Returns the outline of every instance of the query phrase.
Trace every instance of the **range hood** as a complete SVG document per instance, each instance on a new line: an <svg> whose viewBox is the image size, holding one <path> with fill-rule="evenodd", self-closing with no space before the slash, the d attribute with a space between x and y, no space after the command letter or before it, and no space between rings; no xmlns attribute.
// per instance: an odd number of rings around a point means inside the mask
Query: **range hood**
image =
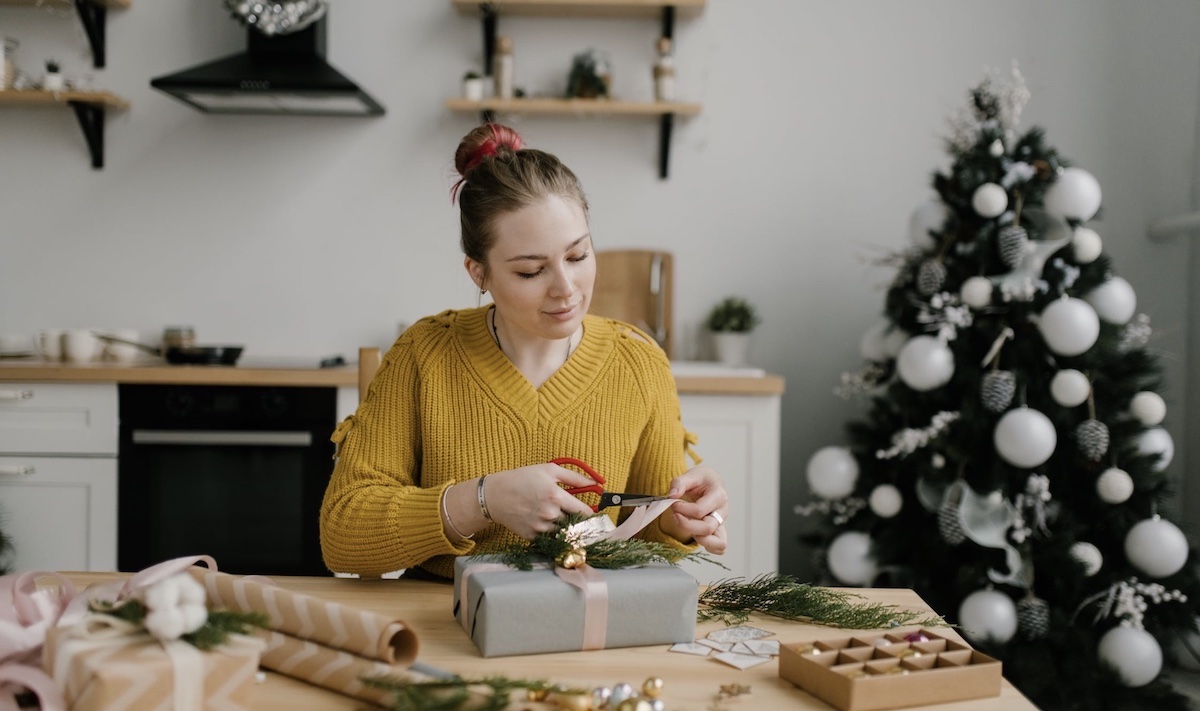
<svg viewBox="0 0 1200 711"><path fill-rule="evenodd" d="M150 80L152 86L206 113L356 116L375 116L384 114L384 107L352 81L325 61L326 17L305 28L290 34L268 36L253 28L248 28L248 51Z"/></svg>

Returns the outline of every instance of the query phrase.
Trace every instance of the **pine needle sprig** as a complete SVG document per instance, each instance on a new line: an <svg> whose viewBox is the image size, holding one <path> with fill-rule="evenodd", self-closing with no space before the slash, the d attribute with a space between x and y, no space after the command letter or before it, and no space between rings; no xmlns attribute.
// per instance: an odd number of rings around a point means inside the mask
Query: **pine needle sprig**
<svg viewBox="0 0 1200 711"><path fill-rule="evenodd" d="M444 679L417 682L394 676L374 676L361 679L366 686L390 692L394 695L393 711L493 711L501 711L510 705L510 692L518 690L533 691L562 691L563 689L544 680L529 680L511 679L501 676L493 676L480 679L467 679L457 676ZM567 690L579 694L580 690Z"/></svg>
<svg viewBox="0 0 1200 711"><path fill-rule="evenodd" d="M754 612L783 619L850 629L874 629L907 625L944 626L946 622L938 616L879 603L854 602L862 595L802 583L788 575L765 574L748 581L742 578L720 580L700 591L698 621L720 620L728 624L741 624Z"/></svg>
<svg viewBox="0 0 1200 711"><path fill-rule="evenodd" d="M239 612L224 610L209 610L205 624L195 631L183 635L179 638L204 651L209 651L225 643L230 634L250 634L253 628L268 628L270 624L269 617L263 612ZM149 610L141 600L132 599L117 605L110 601L92 601L88 608L93 612L114 617L139 627L143 627Z"/></svg>
<svg viewBox="0 0 1200 711"><path fill-rule="evenodd" d="M702 561L729 569L700 549L689 550L653 541L635 539L622 540L606 539L593 542L585 546L587 564L596 569L619 569L643 566L656 562L676 564L686 561ZM553 561L578 546L566 532L570 527L594 517L575 514L571 514L561 518L555 530L538 534L533 540L527 543L519 543L499 552L501 563L520 570L531 570L534 562Z"/></svg>

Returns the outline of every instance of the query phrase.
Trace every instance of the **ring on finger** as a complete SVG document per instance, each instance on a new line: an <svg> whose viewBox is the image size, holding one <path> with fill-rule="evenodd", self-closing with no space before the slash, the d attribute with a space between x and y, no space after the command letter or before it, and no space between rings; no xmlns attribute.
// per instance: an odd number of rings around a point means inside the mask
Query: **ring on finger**
<svg viewBox="0 0 1200 711"><path fill-rule="evenodd" d="M718 528L724 524L724 520L722 516L717 511L713 511L708 515L714 518L717 522Z"/></svg>

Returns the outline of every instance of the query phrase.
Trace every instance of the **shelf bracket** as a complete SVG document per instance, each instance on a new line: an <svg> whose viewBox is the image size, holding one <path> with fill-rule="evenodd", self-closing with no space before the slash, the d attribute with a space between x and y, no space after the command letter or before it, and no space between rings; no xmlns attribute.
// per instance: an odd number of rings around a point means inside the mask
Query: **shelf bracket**
<svg viewBox="0 0 1200 711"><path fill-rule="evenodd" d="M671 5L665 5L662 9L662 31L661 36L669 39L673 39L673 32L675 20L676 10L675 6Z"/></svg>
<svg viewBox="0 0 1200 711"><path fill-rule="evenodd" d="M106 26L107 8L102 4L88 0L74 0L74 4L90 44L93 56L93 67L102 68L106 66Z"/></svg>
<svg viewBox="0 0 1200 711"><path fill-rule="evenodd" d="M84 135L92 160L92 168L101 169L104 165L104 133L105 111L103 105L74 101L69 102L75 113Z"/></svg>
<svg viewBox="0 0 1200 711"><path fill-rule="evenodd" d="M485 2L479 5L482 23L483 39L483 75L489 78L492 74L493 55L495 50L495 43L497 32L498 14L493 3Z"/></svg>
<svg viewBox="0 0 1200 711"><path fill-rule="evenodd" d="M659 172L659 177L664 180L668 178L669 170L669 160L674 114L670 113L663 113L660 118Z"/></svg>

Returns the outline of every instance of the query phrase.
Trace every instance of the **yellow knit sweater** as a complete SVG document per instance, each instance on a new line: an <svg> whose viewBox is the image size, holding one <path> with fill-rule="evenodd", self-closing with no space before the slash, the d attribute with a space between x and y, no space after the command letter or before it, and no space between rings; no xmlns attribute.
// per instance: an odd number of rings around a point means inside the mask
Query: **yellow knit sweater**
<svg viewBox="0 0 1200 711"><path fill-rule="evenodd" d="M494 523L458 546L443 534L439 506L442 491L459 481L568 456L586 461L607 479L607 491L665 494L672 479L688 469L685 453L696 440L682 427L678 398L668 361L662 350L628 324L587 315L582 340L567 362L536 390L497 347L486 325L488 306L427 317L408 329L387 353L358 410L339 425L331 440L339 445L338 458L322 504L320 521L322 553L330 570L372 576L417 565L439 576L452 577L454 556L496 550L521 540L512 531ZM653 523L640 536L681 546ZM595 505L595 494L586 494L583 500ZM615 518L620 509L607 510Z"/></svg>

